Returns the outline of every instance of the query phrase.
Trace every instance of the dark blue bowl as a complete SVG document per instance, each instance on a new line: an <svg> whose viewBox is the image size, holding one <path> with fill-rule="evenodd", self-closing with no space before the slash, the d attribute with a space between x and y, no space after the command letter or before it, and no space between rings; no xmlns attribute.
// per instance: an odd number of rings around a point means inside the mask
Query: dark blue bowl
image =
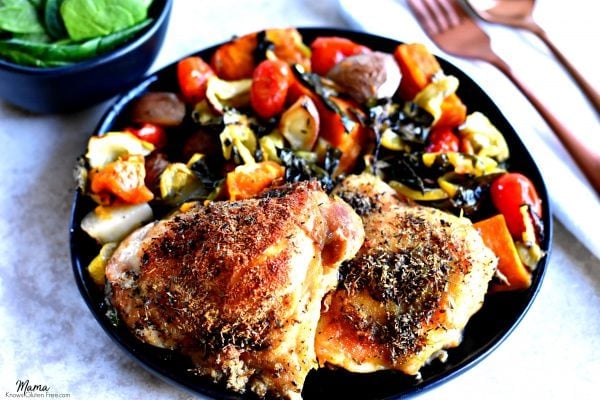
<svg viewBox="0 0 600 400"><path fill-rule="evenodd" d="M38 68L19 65L0 59L0 99L19 107L37 113L59 113L79 110L108 99L132 87L148 70L154 61L162 45L167 28L173 0L154 0L148 15L154 19L151 25L126 44L105 54L68 66L52 68Z"/></svg>

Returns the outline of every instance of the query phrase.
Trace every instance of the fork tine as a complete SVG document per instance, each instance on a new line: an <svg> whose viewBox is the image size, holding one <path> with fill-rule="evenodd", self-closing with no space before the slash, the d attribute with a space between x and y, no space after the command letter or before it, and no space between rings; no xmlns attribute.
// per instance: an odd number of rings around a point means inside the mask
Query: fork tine
<svg viewBox="0 0 600 400"><path fill-rule="evenodd" d="M421 0L429 11L432 16L436 19L439 30L436 34L443 32L449 29L457 23L451 19L452 14L448 10L448 5L444 1L434 0Z"/></svg>
<svg viewBox="0 0 600 400"><path fill-rule="evenodd" d="M442 10L442 12L446 18L448 25L447 29L459 25L461 21L461 17L465 17L462 9L456 0L427 0L436 3L438 8Z"/></svg>
<svg viewBox="0 0 600 400"><path fill-rule="evenodd" d="M417 19L421 24L426 33L430 35L435 35L443 31L442 25L439 24L439 20L436 16L437 13L432 13L430 9L427 6L424 0L406 0L409 6Z"/></svg>
<svg viewBox="0 0 600 400"><path fill-rule="evenodd" d="M459 4L457 0L407 0L408 5L426 33L439 48L450 54L470 58L482 58L482 53L478 47L472 44L479 43L485 46L486 42L489 42L489 36L480 28L475 23ZM497 57L484 51L487 61L493 61Z"/></svg>
<svg viewBox="0 0 600 400"><path fill-rule="evenodd" d="M461 20L465 18L464 12L454 0L406 0L409 6L425 30L430 35L438 35L460 24Z"/></svg>

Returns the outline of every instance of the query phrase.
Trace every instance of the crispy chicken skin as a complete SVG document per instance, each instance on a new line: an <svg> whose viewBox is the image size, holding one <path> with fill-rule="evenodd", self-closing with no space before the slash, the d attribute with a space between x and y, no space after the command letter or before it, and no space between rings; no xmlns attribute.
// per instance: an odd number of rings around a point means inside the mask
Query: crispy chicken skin
<svg viewBox="0 0 600 400"><path fill-rule="evenodd" d="M341 279L337 290L327 295L318 328L315 344L319 365L341 367L354 372L369 372L385 369L399 370L414 376L431 359L445 356L444 349L460 345L463 329L469 319L481 306L490 280L495 270L497 261L469 221L428 207L410 206L398 199L393 189L373 175L362 174L347 177L334 192L352 206L362 218L365 228L366 240L354 259L344 263L340 269Z"/></svg>
<svg viewBox="0 0 600 400"><path fill-rule="evenodd" d="M250 390L262 397L267 394L282 398L300 398L303 384L308 372L317 366L314 344L315 331L320 316L321 302L325 294L337 286L339 263L353 257L365 238L360 217L343 201L327 196L314 181L279 187L265 193L258 198L234 202L216 202L206 206L198 205L189 210L143 227L129 236L118 248L107 265L106 274L111 290L111 301L125 324L142 340L153 345L177 350L192 357L199 374L209 376L237 392Z"/></svg>

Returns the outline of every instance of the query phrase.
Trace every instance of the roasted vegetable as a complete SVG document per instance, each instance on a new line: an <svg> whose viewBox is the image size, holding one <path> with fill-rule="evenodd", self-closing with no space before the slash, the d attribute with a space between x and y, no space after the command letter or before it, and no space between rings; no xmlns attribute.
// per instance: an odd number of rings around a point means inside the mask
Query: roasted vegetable
<svg viewBox="0 0 600 400"><path fill-rule="evenodd" d="M251 78L255 67L266 58L267 51L274 53L275 57L291 65L295 64L300 65L307 71L310 67L310 50L303 44L301 35L294 27L284 29L269 29L264 31L254 32L234 39L218 48L213 55L210 63L213 69L220 78L226 80L238 80Z"/></svg>
<svg viewBox="0 0 600 400"><path fill-rule="evenodd" d="M274 117L283 111L290 82L290 78L291 72L289 67L284 61L267 59L259 64L253 71L251 88L250 89L250 103L255 113L262 118L267 119Z"/></svg>
<svg viewBox="0 0 600 400"><path fill-rule="evenodd" d="M195 56L191 56L180 60L177 64L177 74L178 82L182 95L186 102L193 104L195 104L203 100L206 96L207 84L209 78L215 75L215 73L209 65L201 57Z"/></svg>
<svg viewBox="0 0 600 400"><path fill-rule="evenodd" d="M105 268L108 261L114 252L118 244L114 242L110 242L103 245L100 250L98 254L88 265L87 269L90 276L95 283L100 286L104 285L105 281Z"/></svg>
<svg viewBox="0 0 600 400"><path fill-rule="evenodd" d="M408 102L400 103L392 101L391 99L385 98L377 101L370 105L369 110L369 126L373 131L377 138L381 138L382 145L392 150L417 149L422 148L426 143L433 121L433 116L413 102ZM388 134L387 138L383 137Z"/></svg>
<svg viewBox="0 0 600 400"><path fill-rule="evenodd" d="M255 162L255 153L258 148L258 143L257 138L249 123L247 116L231 110L224 115L224 128L219 136L221 143L223 156L226 160L230 160L237 164L245 163L250 164Z"/></svg>
<svg viewBox="0 0 600 400"><path fill-rule="evenodd" d="M292 150L283 148L277 149L279 158L283 166L285 166L285 181L293 183L301 181L314 179L318 181L323 189L328 192L332 190L341 176L336 175L341 155L341 151L329 145L327 145L322 161L320 164L316 153L311 153L293 152Z"/></svg>
<svg viewBox="0 0 600 400"><path fill-rule="evenodd" d="M152 209L146 202L139 204L103 206L98 206L84 217L81 222L81 228L91 237L101 244L112 242L119 242L136 228L149 221L154 217Z"/></svg>
<svg viewBox="0 0 600 400"><path fill-rule="evenodd" d="M314 146L319 135L320 123L320 117L318 111L314 102L310 96L304 95L289 107L282 115L279 122L279 130L281 134L287 141L293 150L299 150L310 151Z"/></svg>
<svg viewBox="0 0 600 400"><path fill-rule="evenodd" d="M258 33L258 46L254 56L259 59L268 55L267 51L272 51L274 56L290 65L298 65L306 71L310 71L311 65L310 61L311 53L310 48L303 42L303 38L298 30L294 28L285 28L281 29L268 29Z"/></svg>
<svg viewBox="0 0 600 400"><path fill-rule="evenodd" d="M429 84L434 76L442 71L441 66L435 57L433 56L425 45L417 43L398 44L393 54L399 66L402 76L402 78L399 89L400 95L403 99L412 100L416 94Z"/></svg>
<svg viewBox="0 0 600 400"><path fill-rule="evenodd" d="M464 175L467 174L471 176L478 177L484 175L497 174L505 172L494 159L487 157L470 155L457 152L446 152L442 154L438 153L423 153L422 158L424 165L428 167L434 166L440 170Z"/></svg>
<svg viewBox="0 0 600 400"><path fill-rule="evenodd" d="M271 160L275 161L280 162L278 154L278 149L281 149L285 147L285 139L278 130L273 130L272 132L266 135L262 136L259 140L259 144L262 155L263 160Z"/></svg>
<svg viewBox="0 0 600 400"><path fill-rule="evenodd" d="M416 201L438 201L446 199L449 197L448 193L443 190L444 189L438 188L414 189L398 181L391 180L389 184L398 194L405 198Z"/></svg>
<svg viewBox="0 0 600 400"><path fill-rule="evenodd" d="M348 114L347 109L341 108L337 102L332 99L341 97L334 82L314 73L307 73L302 71L297 68L293 68L293 78L291 82L288 94L288 101L294 102L300 97L304 95L311 97L317 106L318 111L322 115L326 112L337 114L339 119L342 124L345 131L350 132L355 126L354 118Z"/></svg>
<svg viewBox="0 0 600 400"><path fill-rule="evenodd" d="M492 159L456 153L425 153L415 152L411 153L397 152L381 159L383 166L378 167L386 181L395 181L394 186L400 194L415 201L425 202L429 205L446 210L458 215L472 216L481 210L482 206L488 198L489 186L492 181L505 171L499 168L496 162Z"/></svg>
<svg viewBox="0 0 600 400"><path fill-rule="evenodd" d="M217 113L223 113L228 110L234 108L242 108L248 106L250 103L250 91L252 83L252 79L245 79L233 81L226 81L214 76L208 77L206 92L206 97L208 102Z"/></svg>
<svg viewBox="0 0 600 400"><path fill-rule="evenodd" d="M154 196L152 192L145 184L145 158L140 155L134 154L124 156L107 164L100 169L92 169L89 174L90 186L91 193L96 196L101 204L112 204L115 202L122 202L130 204L144 203L152 200Z"/></svg>
<svg viewBox="0 0 600 400"><path fill-rule="evenodd" d="M160 176L169 164L169 161L166 154L162 152L156 151L145 157L145 184L157 197L160 192L159 186Z"/></svg>
<svg viewBox="0 0 600 400"><path fill-rule="evenodd" d="M218 167L223 160L223 156L221 152L221 145L218 134L202 127L188 134L181 151L182 160L188 160L195 154L199 153L207 156L213 166Z"/></svg>
<svg viewBox="0 0 600 400"><path fill-rule="evenodd" d="M353 55L360 54L370 53L371 51L368 47L354 42L346 38L340 37L318 37L311 43L310 48L312 53L310 61L312 72L325 77L333 67L345 58Z"/></svg>
<svg viewBox="0 0 600 400"><path fill-rule="evenodd" d="M120 156L134 154L145 156L151 153L154 149L154 145L140 139L131 133L127 132L109 132L101 136L94 136L89 139L87 151L85 157L91 169L99 169L111 162L117 160Z"/></svg>
<svg viewBox="0 0 600 400"><path fill-rule="evenodd" d="M391 129L384 129L379 135L379 145L386 149L397 151L402 151L409 152L411 149L409 145L402 139L400 135Z"/></svg>
<svg viewBox="0 0 600 400"><path fill-rule="evenodd" d="M524 230L520 237L515 242L520 257L523 263L533 270L546 253L541 248L539 244L543 238L544 233L542 225L539 222L539 216L533 212L531 206L525 204L520 207L520 210L524 225Z"/></svg>
<svg viewBox="0 0 600 400"><path fill-rule="evenodd" d="M449 95L454 94L458 87L458 79L452 76L444 76L435 80L428 84L421 90L417 93L413 100L415 103L428 112L434 117L434 125L442 117L442 104Z"/></svg>
<svg viewBox="0 0 600 400"><path fill-rule="evenodd" d="M425 149L425 151L429 153L442 152L458 152L460 148L460 142L459 138L452 129L445 127L440 128L434 127L431 131L428 139L428 143L429 143Z"/></svg>
<svg viewBox="0 0 600 400"><path fill-rule="evenodd" d="M216 106L222 111L216 110L207 99L205 99L195 104L195 105L191 113L191 119L195 122L202 126L215 126L223 124L223 113L225 106L221 105L220 101L218 99L213 99L213 102L217 102Z"/></svg>
<svg viewBox="0 0 600 400"><path fill-rule="evenodd" d="M331 97L330 100L336 107L336 111L332 111L324 108L320 115L321 127L319 136L341 152L338 167L334 174L343 174L348 173L356 166L361 154L367 147L370 136L369 130L360 122L367 118L357 104L348 100L336 97Z"/></svg>
<svg viewBox="0 0 600 400"><path fill-rule="evenodd" d="M218 77L224 80L236 80L249 79L252 75L254 68L256 64L254 54L258 44L257 33L252 33L234 39L227 43L222 45L216 50L211 59L210 64Z"/></svg>
<svg viewBox="0 0 600 400"><path fill-rule="evenodd" d="M467 116L467 108L458 96L454 92L444 99L441 105L441 116L435 123L434 127L444 128L442 127L451 128L455 128L464 123Z"/></svg>
<svg viewBox="0 0 600 400"><path fill-rule="evenodd" d="M155 149L161 149L166 146L167 142L167 137L165 129L161 126L154 123L144 122L140 126L134 127L133 126L125 128L125 131L133 134L141 140L150 143L154 145Z"/></svg>
<svg viewBox="0 0 600 400"><path fill-rule="evenodd" d="M367 118L360 104L351 99L341 97L335 89L323 78L313 73L305 73L295 70L295 83L289 88L292 92L292 97L295 101L301 96L306 95L312 98L318 110L320 123L319 138L324 140L341 152L338 167L336 174L348 173L354 168L361 154L367 148L370 138L369 128L365 124Z"/></svg>
<svg viewBox="0 0 600 400"><path fill-rule="evenodd" d="M429 85L437 81L443 82L437 84L439 87L434 92L447 94L444 96L439 96L435 101L439 103L432 107L433 113L436 117L436 125L453 128L463 123L466 117L466 107L452 89L457 84L452 78L448 81L439 63L433 54L422 44L413 43L398 45L393 53L402 74L402 78L399 89L400 97L407 100L415 100L415 97ZM427 104L430 93L421 95L420 104ZM440 114L436 114L439 106Z"/></svg>
<svg viewBox="0 0 600 400"><path fill-rule="evenodd" d="M187 165L182 163L171 163L165 169L160 176L159 184L161 197L163 201L172 206L177 206L187 201L203 199L207 197L209 191L205 188L203 184Z"/></svg>
<svg viewBox="0 0 600 400"><path fill-rule="evenodd" d="M275 181L284 176L284 167L274 161L262 161L262 162L237 166L234 171L228 173L226 177L226 190L231 201L246 199L254 197L268 187Z"/></svg>
<svg viewBox="0 0 600 400"><path fill-rule="evenodd" d="M532 212L540 216L542 211L541 202L540 198L531 180L522 174L518 173L507 173L497 178L492 184L490 189L491 195L491 199L496 209L504 215L509 230L514 238L519 239L526 230L526 220L531 218L528 214L524 217L521 211L521 206L525 205L531 207Z"/></svg>
<svg viewBox="0 0 600 400"><path fill-rule="evenodd" d="M208 196L209 199L219 194L217 189L221 186L224 179L221 175L216 172L217 170L207 161L209 156L197 153L190 158L186 165L203 185L206 190L211 192Z"/></svg>
<svg viewBox="0 0 600 400"><path fill-rule="evenodd" d="M514 242L508 229L503 214L497 214L491 217L475 223L474 226L480 233L484 242L495 254L498 258L498 268L503 279L496 282L492 283L492 289L496 291L506 291L527 289L531 284L531 273L522 262Z"/></svg>
<svg viewBox="0 0 600 400"><path fill-rule="evenodd" d="M485 115L479 112L474 112L466 117L466 121L459 128L459 133L462 140L468 142L469 146L473 153L479 156L491 157L499 161L505 161L509 156L509 151L508 146L502 134L491 122Z"/></svg>
<svg viewBox="0 0 600 400"><path fill-rule="evenodd" d="M399 68L391 55L380 52L369 52L371 53L353 55L343 59L331 68L327 76L336 83L341 86L343 92L351 97L359 103L365 103L370 99L374 98L391 97L395 94L401 79Z"/></svg>

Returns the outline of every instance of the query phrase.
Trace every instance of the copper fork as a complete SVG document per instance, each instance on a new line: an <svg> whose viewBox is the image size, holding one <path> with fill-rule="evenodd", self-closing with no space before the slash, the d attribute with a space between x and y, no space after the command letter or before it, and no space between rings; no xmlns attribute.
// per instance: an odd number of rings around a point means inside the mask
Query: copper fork
<svg viewBox="0 0 600 400"><path fill-rule="evenodd" d="M465 0L464 4L468 6L475 15L488 22L514 27L530 31L541 39L554 55L557 61L561 63L565 69L571 76L595 109L597 113L600 113L600 95L551 40L542 27L535 22L533 15L535 0L498 0L494 1L484 0Z"/></svg>
<svg viewBox="0 0 600 400"><path fill-rule="evenodd" d="M495 66L509 78L532 104L571 155L598 195L600 195L600 153L592 149L584 143L573 133L564 126L553 114L515 74L509 65L492 50L489 37L454 0L406 0L409 6L425 32L438 47L448 53L456 56L486 61Z"/></svg>

